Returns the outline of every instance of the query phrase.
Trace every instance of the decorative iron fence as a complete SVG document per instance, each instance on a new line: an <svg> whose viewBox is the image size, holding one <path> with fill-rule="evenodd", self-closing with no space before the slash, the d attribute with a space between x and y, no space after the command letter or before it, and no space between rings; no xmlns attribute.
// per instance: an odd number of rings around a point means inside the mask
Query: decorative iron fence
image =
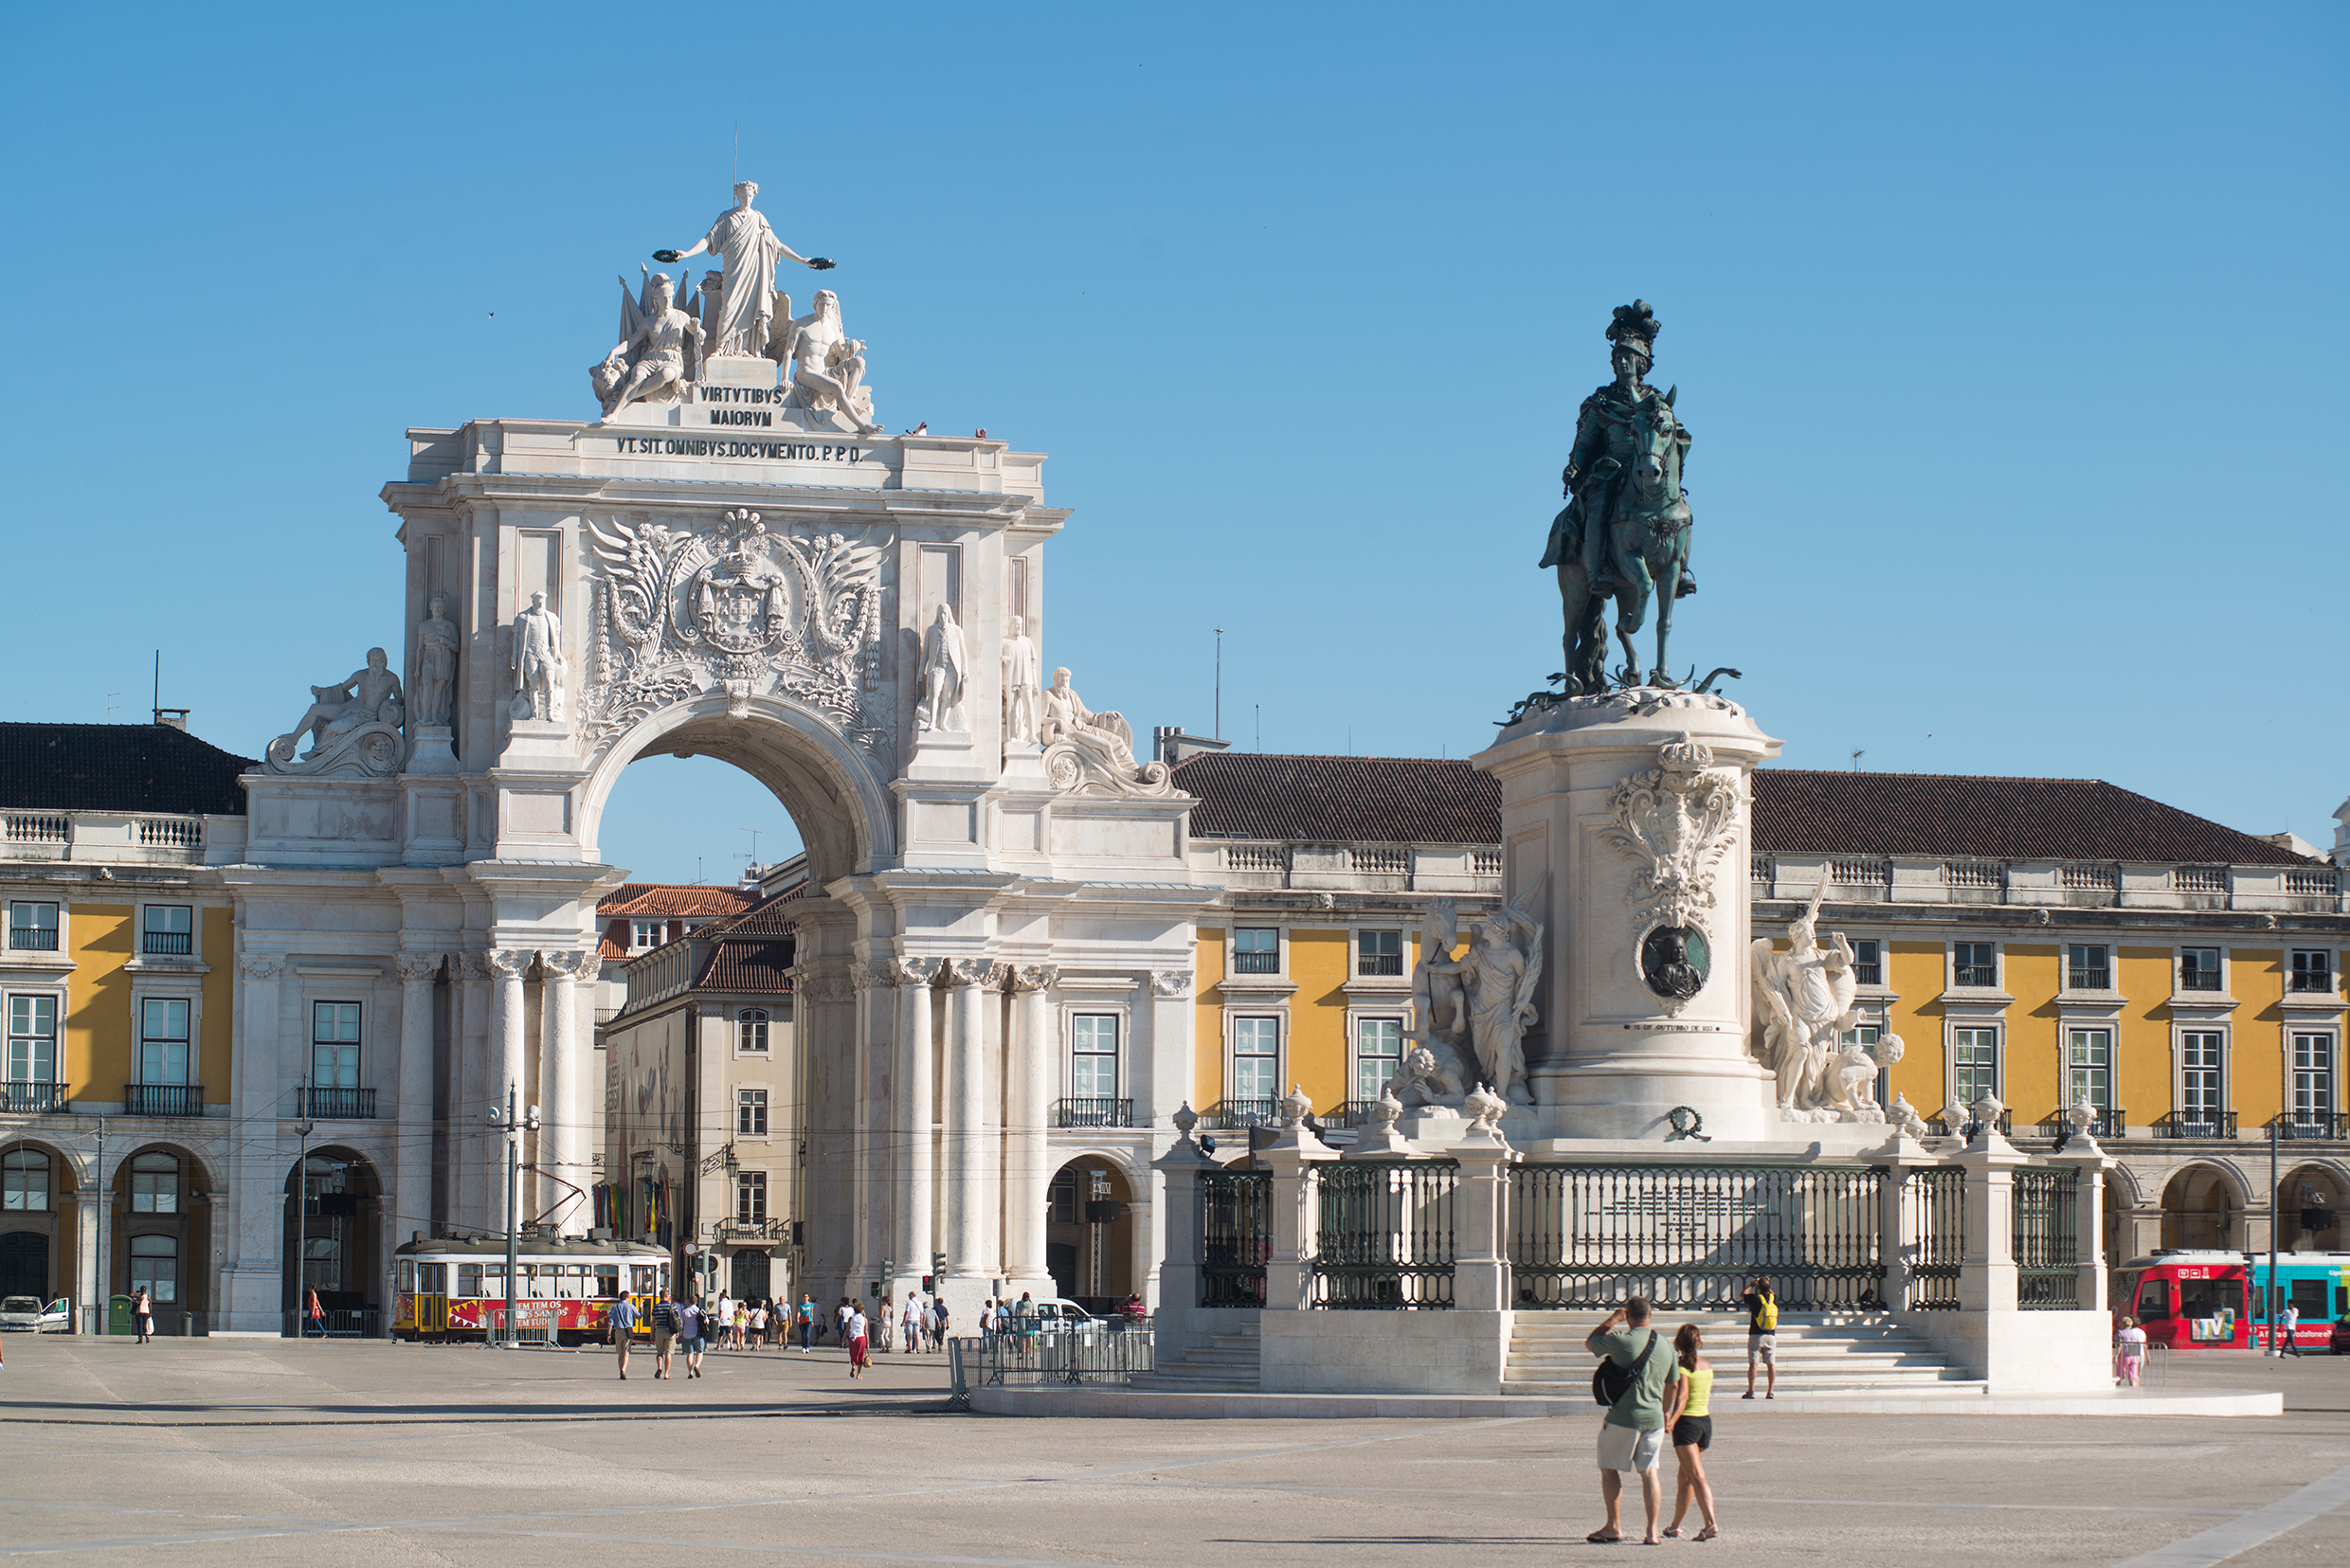
<svg viewBox="0 0 2350 1568"><path fill-rule="evenodd" d="M1515 1306L1522 1309L1600 1307L1638 1293L1661 1308L1730 1310L1753 1276L1772 1279L1783 1308L1795 1310L1847 1310L1881 1305L1884 1280L1879 1212L1885 1174L1882 1168L1852 1165L1607 1165L1527 1162L1509 1169L1507 1231Z"/></svg>
<svg viewBox="0 0 2350 1568"><path fill-rule="evenodd" d="M1324 1165L1317 1173L1319 1230L1312 1268L1312 1306L1342 1309L1447 1308L1453 1306L1458 1170L1455 1161L1353 1161Z"/></svg>
<svg viewBox="0 0 2350 1568"><path fill-rule="evenodd" d="M2014 1253L2018 1272L2018 1309L2072 1309L2078 1307L2075 1174L2070 1170L2018 1170L2014 1173Z"/></svg>
<svg viewBox="0 0 2350 1568"><path fill-rule="evenodd" d="M1106 1325L1090 1325L1030 1335L1000 1334L977 1338L949 1338L948 1344L951 1404L967 1409L970 1390L981 1386L1112 1385L1129 1383L1134 1376L1155 1370L1155 1336L1148 1328L1109 1332Z"/></svg>
<svg viewBox="0 0 2350 1568"><path fill-rule="evenodd" d="M1966 1206L1963 1170L1956 1168L1914 1170L1908 1177L1912 1194L1902 1245L1909 1263L1903 1306L1906 1310L1958 1310L1961 1306L1961 1275L1964 1246Z"/></svg>
<svg viewBox="0 0 2350 1568"><path fill-rule="evenodd" d="M1201 1296L1202 1307L1263 1307L1266 1300L1266 1265L1271 1247L1271 1172L1221 1170L1202 1173L1199 1182L1204 1215Z"/></svg>

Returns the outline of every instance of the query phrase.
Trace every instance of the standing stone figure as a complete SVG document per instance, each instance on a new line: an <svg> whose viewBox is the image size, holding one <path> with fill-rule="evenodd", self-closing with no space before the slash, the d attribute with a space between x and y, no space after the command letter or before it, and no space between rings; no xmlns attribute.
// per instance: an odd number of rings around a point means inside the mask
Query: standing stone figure
<svg viewBox="0 0 2350 1568"><path fill-rule="evenodd" d="M1617 308L1606 333L1616 379L1583 400L1563 481L1568 503L1554 519L1540 566L1557 568L1564 622L1565 691L1570 696L1606 690L1605 599L1613 595L1618 606L1616 630L1626 656L1625 684L1639 684L1639 660L1631 639L1643 623L1652 594L1656 598L1656 659L1645 681L1652 686L1674 687L1666 659L1672 602L1696 590L1688 565L1691 518L1680 479L1691 438L1672 409L1677 387L1660 394L1643 383L1660 324L1644 301Z"/></svg>
<svg viewBox="0 0 2350 1568"><path fill-rule="evenodd" d="M428 599L428 617L419 626L416 653L416 678L412 693L412 715L419 725L445 725L448 719L458 658L458 632L455 625L443 618L444 599L437 593Z"/></svg>
<svg viewBox="0 0 2350 1568"><path fill-rule="evenodd" d="M751 203L759 189L755 182L742 181L734 185L736 207L717 217L708 235L687 251L656 251L654 259L672 264L708 252L722 259L723 293L714 317L715 332L706 350L714 356L756 357L764 355L774 309L774 268L785 258L821 271L834 264L824 258L803 258L783 243Z"/></svg>
<svg viewBox="0 0 2350 1568"><path fill-rule="evenodd" d="M1024 617L1011 617L1008 633L1002 646L1002 673L1003 695L1003 739L1006 744L1034 743L1039 734L1038 652L1035 643L1026 636Z"/></svg>
<svg viewBox="0 0 2350 1568"><path fill-rule="evenodd" d="M512 667L516 692L510 710L513 718L560 722L563 715L563 690L568 667L562 654L560 619L545 606L545 591L533 591L529 607L517 614L512 627Z"/></svg>
<svg viewBox="0 0 2350 1568"><path fill-rule="evenodd" d="M1770 938L1757 937L1752 944L1754 1012L1764 1057L1776 1074L1778 1104L1784 1119L1792 1122L1836 1121L1839 1087L1831 1076L1831 1059L1842 1032L1856 1026L1860 1016L1852 1008L1857 986L1853 949L1842 932L1833 932L1829 948L1817 946L1817 920L1829 880L1824 869L1813 900L1789 926L1790 951L1778 954Z"/></svg>
<svg viewBox="0 0 2350 1568"><path fill-rule="evenodd" d="M1482 919L1473 929L1471 948L1459 959L1439 958L1426 964L1432 975L1457 974L1465 1011L1470 1071L1509 1104L1533 1104L1523 1047L1524 1033L1539 1017L1533 999L1542 974L1542 925L1533 917L1545 885L1539 880L1510 905Z"/></svg>
<svg viewBox="0 0 2350 1568"><path fill-rule="evenodd" d="M967 646L963 632L949 605L942 604L925 638L921 676L922 695L916 717L920 730L960 732L967 728L965 710L967 666Z"/></svg>

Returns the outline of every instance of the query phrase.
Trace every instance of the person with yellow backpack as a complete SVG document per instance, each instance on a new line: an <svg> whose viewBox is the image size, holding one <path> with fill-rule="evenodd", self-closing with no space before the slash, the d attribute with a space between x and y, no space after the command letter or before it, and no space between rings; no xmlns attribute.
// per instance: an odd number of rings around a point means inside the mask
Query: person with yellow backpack
<svg viewBox="0 0 2350 1568"><path fill-rule="evenodd" d="M1750 1282L1741 1303L1750 1316L1747 1344L1747 1384L1743 1398L1752 1400L1758 1365L1767 1370L1765 1398L1775 1398L1776 1372L1776 1333L1779 1310L1774 1290L1767 1277L1757 1275Z"/></svg>

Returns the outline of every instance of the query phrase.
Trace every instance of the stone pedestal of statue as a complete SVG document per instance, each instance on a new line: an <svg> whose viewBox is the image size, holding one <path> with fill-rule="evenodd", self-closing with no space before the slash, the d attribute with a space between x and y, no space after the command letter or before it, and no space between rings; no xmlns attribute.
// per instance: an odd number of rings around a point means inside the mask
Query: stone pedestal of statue
<svg viewBox="0 0 2350 1568"><path fill-rule="evenodd" d="M415 774L452 775L461 772L461 766L453 749L453 729L447 725L420 724L414 727L411 753L405 771Z"/></svg>
<svg viewBox="0 0 2350 1568"><path fill-rule="evenodd" d="M1598 697L1564 699L1524 716L1473 761L1501 784L1505 900L1515 900L1542 882L1543 970L1525 1047L1537 1106L1508 1120L1514 1137L1664 1141L1678 1107L1696 1112L1707 1137L1736 1143L1781 1138L1769 1074L1749 1052L1749 773L1780 749L1735 704L1718 695L1638 688Z"/></svg>

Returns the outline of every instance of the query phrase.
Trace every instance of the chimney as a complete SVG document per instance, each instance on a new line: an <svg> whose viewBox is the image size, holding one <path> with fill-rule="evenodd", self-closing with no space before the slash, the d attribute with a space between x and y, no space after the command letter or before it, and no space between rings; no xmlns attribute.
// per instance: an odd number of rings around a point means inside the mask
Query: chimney
<svg viewBox="0 0 2350 1568"><path fill-rule="evenodd" d="M156 725L170 727L184 732L189 732L189 716L190 710L183 708L176 709L157 708L154 710L154 721Z"/></svg>
<svg viewBox="0 0 2350 1568"><path fill-rule="evenodd" d="M1155 727L1153 730L1153 759L1172 766L1194 755L1226 750L1230 743L1223 740L1189 735L1180 727Z"/></svg>

